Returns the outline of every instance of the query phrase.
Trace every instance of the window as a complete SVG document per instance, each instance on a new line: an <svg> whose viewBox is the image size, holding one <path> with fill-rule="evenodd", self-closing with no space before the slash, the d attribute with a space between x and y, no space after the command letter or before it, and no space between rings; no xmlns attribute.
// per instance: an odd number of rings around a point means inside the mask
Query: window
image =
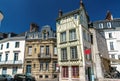
<svg viewBox="0 0 120 81"><path fill-rule="evenodd" d="M115 59L115 54L111 54L111 58ZM115 63L115 61L112 61L112 63Z"/></svg>
<svg viewBox="0 0 120 81"><path fill-rule="evenodd" d="M0 54L0 63L2 59L2 54Z"/></svg>
<svg viewBox="0 0 120 81"><path fill-rule="evenodd" d="M66 48L62 48L61 51L61 60L67 60L67 49Z"/></svg>
<svg viewBox="0 0 120 81"><path fill-rule="evenodd" d="M62 66L62 77L67 78L68 78L68 66Z"/></svg>
<svg viewBox="0 0 120 81"><path fill-rule="evenodd" d="M44 46L40 46L40 53L43 54L44 52Z"/></svg>
<svg viewBox="0 0 120 81"><path fill-rule="evenodd" d="M114 47L113 42L110 42L110 50L114 50Z"/></svg>
<svg viewBox="0 0 120 81"><path fill-rule="evenodd" d="M50 63L46 62L46 71L50 70L49 69L49 64Z"/></svg>
<svg viewBox="0 0 120 81"><path fill-rule="evenodd" d="M48 75L45 75L45 78L48 78Z"/></svg>
<svg viewBox="0 0 120 81"><path fill-rule="evenodd" d="M107 22L107 27L110 28L111 28L111 22Z"/></svg>
<svg viewBox="0 0 120 81"><path fill-rule="evenodd" d="M72 66L72 77L75 78L79 78L79 67L77 66Z"/></svg>
<svg viewBox="0 0 120 81"><path fill-rule="evenodd" d="M16 74L17 72L18 67L17 69L17 67L13 67L12 74Z"/></svg>
<svg viewBox="0 0 120 81"><path fill-rule="evenodd" d="M46 39L47 37L47 33L43 33L43 38Z"/></svg>
<svg viewBox="0 0 120 81"><path fill-rule="evenodd" d="M6 48L9 48L9 43L7 43Z"/></svg>
<svg viewBox="0 0 120 81"><path fill-rule="evenodd" d="M77 16L79 15L75 14L74 15L74 19L77 19Z"/></svg>
<svg viewBox="0 0 120 81"><path fill-rule="evenodd" d="M100 23L99 26L100 29L104 28L103 27L103 23Z"/></svg>
<svg viewBox="0 0 120 81"><path fill-rule="evenodd" d="M31 55L32 53L32 46L28 46L28 55Z"/></svg>
<svg viewBox="0 0 120 81"><path fill-rule="evenodd" d="M58 47L54 46L54 54L57 55L57 48Z"/></svg>
<svg viewBox="0 0 120 81"><path fill-rule="evenodd" d="M57 67L56 69L57 65L57 61L54 61L53 64L53 70L56 71L57 71Z"/></svg>
<svg viewBox="0 0 120 81"><path fill-rule="evenodd" d="M86 41L87 40L86 33L85 29L84 31L83 29L83 37Z"/></svg>
<svg viewBox="0 0 120 81"><path fill-rule="evenodd" d="M1 44L1 51L3 48L3 44Z"/></svg>
<svg viewBox="0 0 120 81"><path fill-rule="evenodd" d="M34 53L36 53L36 48L34 48Z"/></svg>
<svg viewBox="0 0 120 81"><path fill-rule="evenodd" d="M49 55L49 46L46 46L46 55Z"/></svg>
<svg viewBox="0 0 120 81"><path fill-rule="evenodd" d="M6 54L5 61L8 61L8 54Z"/></svg>
<svg viewBox="0 0 120 81"><path fill-rule="evenodd" d="M43 69L43 63L41 61L40 66L40 71L44 70Z"/></svg>
<svg viewBox="0 0 120 81"><path fill-rule="evenodd" d="M57 24L60 25L60 20L59 21L58 19Z"/></svg>
<svg viewBox="0 0 120 81"><path fill-rule="evenodd" d="M78 58L77 53L77 47L76 46L74 47L70 47L70 49L71 59L77 59Z"/></svg>
<svg viewBox="0 0 120 81"><path fill-rule="evenodd" d="M120 55L118 55L118 59L120 60Z"/></svg>
<svg viewBox="0 0 120 81"><path fill-rule="evenodd" d="M66 42L66 32L62 32L60 37L61 41L62 42Z"/></svg>
<svg viewBox="0 0 120 81"><path fill-rule="evenodd" d="M69 39L70 41L75 40L76 40L76 30L74 29L72 30L70 30L69 33Z"/></svg>
<svg viewBox="0 0 120 81"><path fill-rule="evenodd" d="M41 76L40 74L39 78L43 78L42 74Z"/></svg>
<svg viewBox="0 0 120 81"><path fill-rule="evenodd" d="M109 38L112 38L112 33L107 33L109 34Z"/></svg>
<svg viewBox="0 0 120 81"><path fill-rule="evenodd" d="M115 58L115 54L111 54L111 58Z"/></svg>
<svg viewBox="0 0 120 81"><path fill-rule="evenodd" d="M90 35L91 43L92 45L93 43L93 35Z"/></svg>
<svg viewBox="0 0 120 81"><path fill-rule="evenodd" d="M53 75L53 78L57 78L57 75Z"/></svg>
<svg viewBox="0 0 120 81"><path fill-rule="evenodd" d="M19 42L15 42L15 48L19 48Z"/></svg>
<svg viewBox="0 0 120 81"><path fill-rule="evenodd" d="M18 61L18 53L14 53L14 61Z"/></svg>

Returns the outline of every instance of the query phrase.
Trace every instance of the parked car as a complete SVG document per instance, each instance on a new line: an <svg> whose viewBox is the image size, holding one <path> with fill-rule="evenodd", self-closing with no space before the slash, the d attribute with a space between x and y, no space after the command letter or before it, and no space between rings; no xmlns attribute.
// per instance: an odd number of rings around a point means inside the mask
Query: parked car
<svg viewBox="0 0 120 81"><path fill-rule="evenodd" d="M35 81L35 78L33 76L22 74L17 74L15 75L14 76L14 77L13 81Z"/></svg>
<svg viewBox="0 0 120 81"><path fill-rule="evenodd" d="M2 74L3 77L7 78L7 81L13 81L13 77L11 75L7 74Z"/></svg>
<svg viewBox="0 0 120 81"><path fill-rule="evenodd" d="M0 76L0 81L7 81L7 78L6 78L1 75Z"/></svg>

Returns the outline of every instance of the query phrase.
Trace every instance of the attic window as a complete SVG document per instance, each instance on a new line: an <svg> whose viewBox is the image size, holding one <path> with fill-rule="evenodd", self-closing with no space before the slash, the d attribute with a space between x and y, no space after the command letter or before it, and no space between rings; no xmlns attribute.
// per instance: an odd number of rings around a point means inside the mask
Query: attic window
<svg viewBox="0 0 120 81"><path fill-rule="evenodd" d="M100 29L103 28L103 23L100 23L99 26Z"/></svg>
<svg viewBox="0 0 120 81"><path fill-rule="evenodd" d="M77 14L74 14L74 19L77 19Z"/></svg>
<svg viewBox="0 0 120 81"><path fill-rule="evenodd" d="M111 22L107 22L107 27L110 28L111 28Z"/></svg>

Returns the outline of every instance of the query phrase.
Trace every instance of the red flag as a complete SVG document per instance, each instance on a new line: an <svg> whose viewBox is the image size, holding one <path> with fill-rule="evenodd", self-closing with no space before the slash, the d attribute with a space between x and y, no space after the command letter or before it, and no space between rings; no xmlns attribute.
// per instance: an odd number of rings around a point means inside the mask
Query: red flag
<svg viewBox="0 0 120 81"><path fill-rule="evenodd" d="M91 49L89 48L90 49L85 49L84 52L86 54L90 54L91 53Z"/></svg>

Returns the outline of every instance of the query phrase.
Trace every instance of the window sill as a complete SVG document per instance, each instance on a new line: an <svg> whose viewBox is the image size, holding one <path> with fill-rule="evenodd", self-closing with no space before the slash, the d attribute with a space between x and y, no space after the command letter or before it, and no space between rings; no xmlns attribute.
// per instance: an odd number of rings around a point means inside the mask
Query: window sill
<svg viewBox="0 0 120 81"><path fill-rule="evenodd" d="M60 44L63 44L68 42L66 41L64 42L60 42Z"/></svg>
<svg viewBox="0 0 120 81"><path fill-rule="evenodd" d="M61 60L61 62L67 62L69 60Z"/></svg>
<svg viewBox="0 0 120 81"><path fill-rule="evenodd" d="M75 59L70 59L70 61L78 61L80 59L77 58L73 58Z"/></svg>
<svg viewBox="0 0 120 81"><path fill-rule="evenodd" d="M72 40L69 40L69 42L74 42L78 40L76 39Z"/></svg>

